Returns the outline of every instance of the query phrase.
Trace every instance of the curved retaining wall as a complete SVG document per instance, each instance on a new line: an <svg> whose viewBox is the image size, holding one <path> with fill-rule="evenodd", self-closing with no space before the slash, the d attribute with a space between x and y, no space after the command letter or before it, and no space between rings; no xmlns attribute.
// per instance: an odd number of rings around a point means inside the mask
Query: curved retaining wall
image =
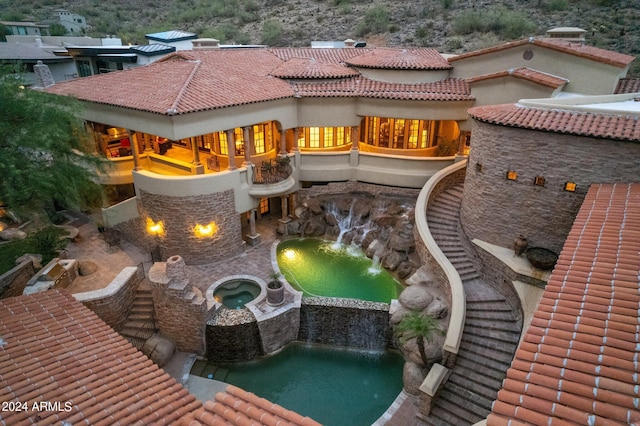
<svg viewBox="0 0 640 426"><path fill-rule="evenodd" d="M427 222L426 213L430 201L452 184L464 182L467 162L461 161L438 172L428 181L419 194L416 204L415 226L414 233L416 240L416 249L422 261L430 267L432 272L437 278L443 292L448 295L451 308L451 317L444 343L444 364L450 367L454 365L462 336L466 314L466 300L461 279L456 270L439 248L430 232Z"/></svg>

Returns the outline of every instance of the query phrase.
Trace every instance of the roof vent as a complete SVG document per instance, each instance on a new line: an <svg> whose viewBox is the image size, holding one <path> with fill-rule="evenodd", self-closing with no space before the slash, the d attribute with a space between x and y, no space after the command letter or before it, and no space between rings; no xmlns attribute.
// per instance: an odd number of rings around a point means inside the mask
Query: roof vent
<svg viewBox="0 0 640 426"><path fill-rule="evenodd" d="M344 40L344 47L347 48L354 48L356 43L354 40L349 38L349 39Z"/></svg>
<svg viewBox="0 0 640 426"><path fill-rule="evenodd" d="M559 27L550 29L546 33L547 38L561 39L569 41L584 42L585 38L586 30L580 28L574 27Z"/></svg>
<svg viewBox="0 0 640 426"><path fill-rule="evenodd" d="M193 50L220 49L220 41L216 39L212 38L200 38L198 39L192 40Z"/></svg>

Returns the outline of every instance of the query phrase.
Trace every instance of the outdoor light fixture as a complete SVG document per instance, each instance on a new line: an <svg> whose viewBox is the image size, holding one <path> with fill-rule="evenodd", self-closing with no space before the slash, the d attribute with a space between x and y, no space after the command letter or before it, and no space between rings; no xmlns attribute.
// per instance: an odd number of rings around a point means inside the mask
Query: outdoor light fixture
<svg viewBox="0 0 640 426"><path fill-rule="evenodd" d="M545 178L542 176L536 176L534 179L534 185L536 186L540 186L544 187L545 185Z"/></svg>
<svg viewBox="0 0 640 426"><path fill-rule="evenodd" d="M564 188L565 191L571 192L575 192L577 187L577 184L574 182L566 182Z"/></svg>
<svg viewBox="0 0 640 426"><path fill-rule="evenodd" d="M205 225L199 224L197 224L194 228L194 232L197 237L209 237L213 235L217 232L217 225L213 222L209 222L211 223Z"/></svg>
<svg viewBox="0 0 640 426"><path fill-rule="evenodd" d="M517 180L517 172L514 170L508 170L506 173L506 179L514 181Z"/></svg>
<svg viewBox="0 0 640 426"><path fill-rule="evenodd" d="M476 173L477 172L483 172L483 165L479 162L477 162L475 166Z"/></svg>
<svg viewBox="0 0 640 426"><path fill-rule="evenodd" d="M153 235L159 236L164 234L164 225L162 221L160 221L154 222L151 218L147 218L147 229L150 234Z"/></svg>

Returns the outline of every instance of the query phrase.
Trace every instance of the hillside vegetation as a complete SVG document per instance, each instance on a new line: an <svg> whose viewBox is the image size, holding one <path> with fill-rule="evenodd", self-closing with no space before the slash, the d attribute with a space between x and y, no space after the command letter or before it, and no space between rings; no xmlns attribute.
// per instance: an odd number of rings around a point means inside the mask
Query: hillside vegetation
<svg viewBox="0 0 640 426"><path fill-rule="evenodd" d="M503 1L455 0L382 0L370 2L350 0L117 0L79 0L67 1L45 0L0 0L0 20L42 20L48 18L54 9L63 8L84 16L92 27L88 34L93 36L116 35L125 43L146 44L144 34L173 29L192 31L203 37L214 37L226 44L267 44L271 46L309 46L313 40L342 40L349 38L365 41L373 46L417 46L432 47L444 53L461 53L533 35L541 35L550 28L561 26L579 27L587 30L588 44L636 56L640 54L640 0L507 0ZM634 63L633 74L640 75L640 65Z"/></svg>

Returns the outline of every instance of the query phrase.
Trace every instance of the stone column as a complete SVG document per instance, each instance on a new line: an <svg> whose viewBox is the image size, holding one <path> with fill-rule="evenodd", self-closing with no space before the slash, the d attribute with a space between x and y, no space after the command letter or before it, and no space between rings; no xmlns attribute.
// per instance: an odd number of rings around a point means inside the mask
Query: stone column
<svg viewBox="0 0 640 426"><path fill-rule="evenodd" d="M287 195L283 195L279 198L281 198L281 202L282 216L280 220L280 222L284 223L288 223L291 219L288 216L288 197Z"/></svg>
<svg viewBox="0 0 640 426"><path fill-rule="evenodd" d="M256 216L257 210L253 208L249 213L249 234L245 237L248 239L246 240L249 245L253 246L257 245L260 241L260 235L256 231Z"/></svg>
<svg viewBox="0 0 640 426"><path fill-rule="evenodd" d="M243 167L249 167L252 163L251 158L255 150L254 143L254 139L250 135L250 127L246 125L243 129L243 133L245 149Z"/></svg>
<svg viewBox="0 0 640 426"><path fill-rule="evenodd" d="M293 129L293 152L299 152L298 142L299 134L299 128L297 127Z"/></svg>
<svg viewBox="0 0 640 426"><path fill-rule="evenodd" d="M286 130L285 130L281 132L280 133L280 151L279 155L282 156L286 156L287 153L286 148Z"/></svg>
<svg viewBox="0 0 640 426"><path fill-rule="evenodd" d="M293 216L295 214L295 210L297 206L296 203L297 193L292 193L288 195L289 201L289 213L290 211Z"/></svg>
<svg viewBox="0 0 640 426"><path fill-rule="evenodd" d="M135 134L135 132L131 132L133 131L127 129L127 135L129 139L133 157L134 166L133 170L141 170L139 153L139 149L138 145L137 138L134 138Z"/></svg>
<svg viewBox="0 0 640 426"><path fill-rule="evenodd" d="M351 139L352 145L351 149L354 150L358 150L359 148L359 126L352 126L351 129Z"/></svg>
<svg viewBox="0 0 640 426"><path fill-rule="evenodd" d="M199 154L199 150L197 144L194 140L194 138L191 138L191 145L193 160L193 164L197 166L202 164L201 163Z"/></svg>
<svg viewBox="0 0 640 426"><path fill-rule="evenodd" d="M227 142L228 157L229 163L228 170L234 170L237 168L235 164L235 142L234 129L229 129L231 130L226 130Z"/></svg>

